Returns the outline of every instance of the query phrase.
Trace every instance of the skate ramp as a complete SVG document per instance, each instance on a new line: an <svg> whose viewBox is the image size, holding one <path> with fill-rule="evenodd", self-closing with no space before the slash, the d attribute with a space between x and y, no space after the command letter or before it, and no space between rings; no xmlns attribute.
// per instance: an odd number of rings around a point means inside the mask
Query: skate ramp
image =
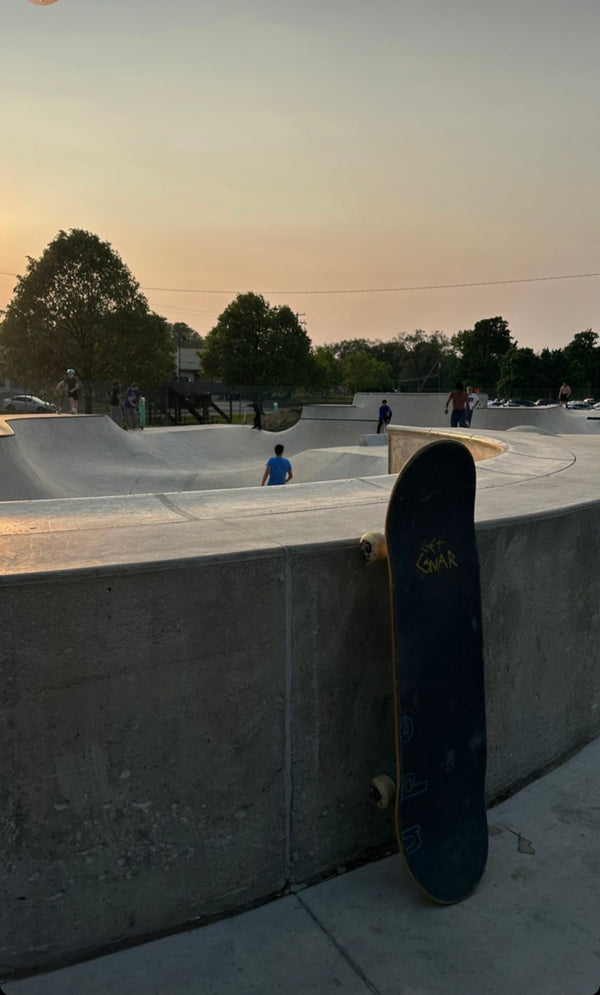
<svg viewBox="0 0 600 995"><path fill-rule="evenodd" d="M474 410L471 425L472 430L505 431L509 429L535 431L541 434L556 435L600 435L600 413L593 410L571 410L555 404L546 406L496 408L492 407L478 407ZM392 425L429 428L450 428L450 416L445 414L446 393L393 393L386 396L393 413ZM386 394L355 394L352 405L313 405L305 407L300 425L306 419L315 423L336 419L364 425L363 432L375 431L378 419L378 407Z"/></svg>
<svg viewBox="0 0 600 995"><path fill-rule="evenodd" d="M384 475L388 472L386 435L375 435L380 395L356 395L354 405L306 405L296 426L281 432L258 431L246 426L214 425L158 428L126 433L106 416L7 416L0 421L0 501L237 489L260 485L266 461L280 442L293 465L294 483L303 483ZM541 436L595 436L600 434L600 421L585 411L568 411L556 405L542 408L499 408L475 409L471 431L537 433ZM446 397L438 394L422 395L394 395L389 398L394 411L393 426L448 429L448 416L438 417Z"/></svg>
<svg viewBox="0 0 600 995"><path fill-rule="evenodd" d="M302 421L287 431L276 433L253 430L245 426L197 426L125 432L106 416L9 416L0 423L0 501L43 499L61 497L86 497L161 492L195 491L252 487L260 484L267 459L273 454L275 444L281 442L292 462L295 482L308 482L387 474L387 440L380 446L360 446L361 425L352 421Z"/></svg>
<svg viewBox="0 0 600 995"><path fill-rule="evenodd" d="M327 421L342 420L362 425L362 433L376 432L378 420L378 413L382 400L386 399L392 411L392 422L395 424L420 427L449 427L449 417L444 412L445 403L448 395L439 393L358 393L354 395L352 405L308 405L304 407L301 421Z"/></svg>
<svg viewBox="0 0 600 995"><path fill-rule="evenodd" d="M600 418L597 417L598 413L592 410L570 410L558 405L553 406L496 408L474 409L471 428L493 431L520 430L534 430L541 434L554 435L600 435Z"/></svg>

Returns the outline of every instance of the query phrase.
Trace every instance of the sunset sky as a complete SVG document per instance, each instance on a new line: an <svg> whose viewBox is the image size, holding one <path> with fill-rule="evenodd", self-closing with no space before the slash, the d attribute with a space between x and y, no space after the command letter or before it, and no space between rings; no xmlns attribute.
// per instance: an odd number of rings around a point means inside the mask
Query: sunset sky
<svg viewBox="0 0 600 995"><path fill-rule="evenodd" d="M387 339L419 328L451 335L485 317L502 315L521 347L563 347L581 329L600 330L600 276L421 291L401 289L600 273L600 117L599 0L422 0L161 0L60 0L44 8L24 0L2 0L0 90L2 113L0 196L0 309L10 301L16 273L24 273L27 255L38 257L60 229L85 228L111 243L142 286L153 310L206 334L235 293L252 290L299 313L314 345L356 337Z"/></svg>

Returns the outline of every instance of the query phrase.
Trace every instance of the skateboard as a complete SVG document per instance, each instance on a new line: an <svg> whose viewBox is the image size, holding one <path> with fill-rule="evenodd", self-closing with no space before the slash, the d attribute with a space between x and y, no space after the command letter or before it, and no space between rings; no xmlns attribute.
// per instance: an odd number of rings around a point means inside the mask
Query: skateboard
<svg viewBox="0 0 600 995"><path fill-rule="evenodd" d="M399 475L389 501L384 534L364 533L360 549L368 562L387 559L391 607L396 769L396 779L381 774L372 780L371 793L381 809L395 805L396 836L411 875L418 887L436 903L453 904L470 896L484 872L487 857L488 841L485 801L486 733L479 568L474 527L475 465L469 450L459 442L444 440L426 445L408 460Z"/></svg>

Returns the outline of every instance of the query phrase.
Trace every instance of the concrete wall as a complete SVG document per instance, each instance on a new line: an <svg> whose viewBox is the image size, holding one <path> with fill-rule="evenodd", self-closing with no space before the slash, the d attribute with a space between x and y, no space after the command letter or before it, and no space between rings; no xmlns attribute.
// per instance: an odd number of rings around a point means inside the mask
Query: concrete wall
<svg viewBox="0 0 600 995"><path fill-rule="evenodd" d="M338 509L338 529L329 541L273 542L258 549L239 541L238 551L154 563L12 576L8 563L0 580L3 610L0 782L4 786L0 818L0 965L2 973L45 966L260 901L292 883L302 882L395 845L391 815L372 808L367 795L370 776L393 768L393 715L386 566L365 567L359 554L355 521ZM600 505L478 526L483 598L489 745L488 796L493 799L600 732L600 676L597 660L600 586L595 556L600 537Z"/></svg>
<svg viewBox="0 0 600 995"><path fill-rule="evenodd" d="M504 444L490 437L480 436L471 433L467 430L463 430L459 433L455 430L443 430L431 428L412 428L390 425L387 431L389 441L388 450L388 472L397 474L409 458L425 445L436 440L449 439L456 440L458 435L459 441L469 449L475 462L494 458L502 454L508 447Z"/></svg>

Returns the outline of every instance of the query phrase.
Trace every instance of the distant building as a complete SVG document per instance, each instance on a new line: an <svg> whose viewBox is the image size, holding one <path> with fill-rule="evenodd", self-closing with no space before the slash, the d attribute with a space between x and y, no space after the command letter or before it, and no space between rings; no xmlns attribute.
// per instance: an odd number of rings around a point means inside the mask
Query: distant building
<svg viewBox="0 0 600 995"><path fill-rule="evenodd" d="M182 347L177 349L176 358L175 379L192 382L198 378L200 374L200 362L197 348L190 347Z"/></svg>

